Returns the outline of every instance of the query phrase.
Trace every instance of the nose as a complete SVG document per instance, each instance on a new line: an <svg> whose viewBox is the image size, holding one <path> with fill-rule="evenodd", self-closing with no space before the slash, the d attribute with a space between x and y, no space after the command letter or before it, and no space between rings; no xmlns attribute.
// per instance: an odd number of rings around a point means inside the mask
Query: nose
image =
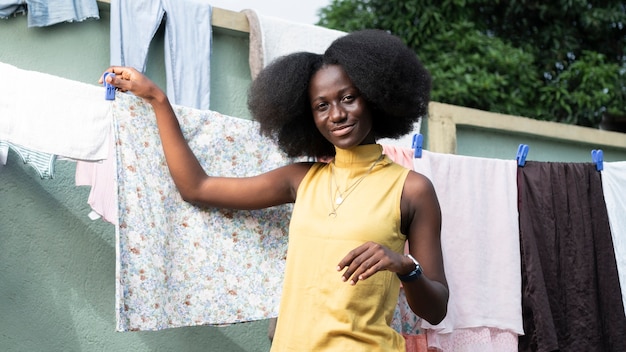
<svg viewBox="0 0 626 352"><path fill-rule="evenodd" d="M341 106L340 104L331 104L329 111L329 118L331 122L337 123L342 121L345 120L347 115L345 111Z"/></svg>

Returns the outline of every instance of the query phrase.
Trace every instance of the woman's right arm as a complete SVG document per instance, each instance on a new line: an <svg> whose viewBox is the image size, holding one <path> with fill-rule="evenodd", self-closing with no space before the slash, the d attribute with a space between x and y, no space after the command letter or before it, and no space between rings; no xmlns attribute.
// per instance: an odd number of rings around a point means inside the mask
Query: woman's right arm
<svg viewBox="0 0 626 352"><path fill-rule="evenodd" d="M122 91L130 91L136 96L142 98L153 107L165 156L169 170L176 186L183 199L191 203L200 204L207 206L241 209L258 209L280 204L294 202L297 186L309 169L310 164L297 163L285 166L257 176L241 178L219 177L214 177L207 175L190 148L183 135L172 107L166 95L155 83L133 68L113 66L106 70L116 75L107 75L106 81Z"/></svg>

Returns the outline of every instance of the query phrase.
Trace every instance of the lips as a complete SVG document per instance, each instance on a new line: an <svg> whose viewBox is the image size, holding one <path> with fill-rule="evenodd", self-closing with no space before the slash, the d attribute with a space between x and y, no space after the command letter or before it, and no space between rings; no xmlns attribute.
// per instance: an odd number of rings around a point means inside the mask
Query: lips
<svg viewBox="0 0 626 352"><path fill-rule="evenodd" d="M330 131L333 136L339 137L343 136L349 133L354 129L354 125L344 125L333 128L331 131Z"/></svg>

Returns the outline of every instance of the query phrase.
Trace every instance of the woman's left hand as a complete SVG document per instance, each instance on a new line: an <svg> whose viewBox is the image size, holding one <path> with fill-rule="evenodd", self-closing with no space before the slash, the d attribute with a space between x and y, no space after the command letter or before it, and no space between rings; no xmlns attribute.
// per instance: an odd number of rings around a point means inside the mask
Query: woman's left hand
<svg viewBox="0 0 626 352"><path fill-rule="evenodd" d="M340 261L337 267L337 271L345 270L342 276L343 281L349 281L350 285L354 285L360 280L365 280L379 271L386 270L398 273L403 270L403 262L404 256L384 246L374 242L368 242L352 250Z"/></svg>

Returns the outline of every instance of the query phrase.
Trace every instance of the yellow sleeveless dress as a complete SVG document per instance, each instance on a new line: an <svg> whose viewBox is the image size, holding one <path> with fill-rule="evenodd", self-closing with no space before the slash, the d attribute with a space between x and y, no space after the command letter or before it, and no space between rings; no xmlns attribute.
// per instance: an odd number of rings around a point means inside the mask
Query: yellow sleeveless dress
<svg viewBox="0 0 626 352"><path fill-rule="evenodd" d="M359 146L348 150L337 149L332 172L330 164L318 163L313 165L299 186L290 224L286 271L276 331L271 351L405 351L405 339L389 326L397 303L400 283L394 272L382 271L353 286L341 280L341 273L336 270L337 264L351 250L368 241L380 243L399 253L403 252L406 236L400 233L401 214L400 201L405 179L409 170L393 162L386 156L379 160L383 150L379 144ZM339 184L340 191L356 182L353 189L343 194L343 203L337 207L335 185ZM330 215L334 211L336 216Z"/></svg>

